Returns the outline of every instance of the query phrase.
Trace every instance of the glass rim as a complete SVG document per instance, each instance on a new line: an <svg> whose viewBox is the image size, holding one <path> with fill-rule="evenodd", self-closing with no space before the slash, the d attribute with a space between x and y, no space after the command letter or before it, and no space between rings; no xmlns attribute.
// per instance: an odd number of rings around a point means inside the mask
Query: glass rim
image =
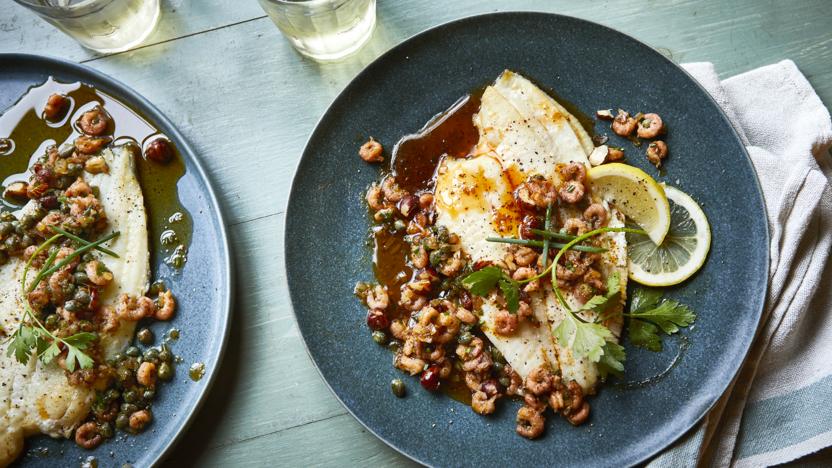
<svg viewBox="0 0 832 468"><path fill-rule="evenodd" d="M55 19L81 17L93 13L101 9L110 4L114 0L84 0L77 4L64 7L50 4L35 0L13 0L14 2L43 16Z"/></svg>

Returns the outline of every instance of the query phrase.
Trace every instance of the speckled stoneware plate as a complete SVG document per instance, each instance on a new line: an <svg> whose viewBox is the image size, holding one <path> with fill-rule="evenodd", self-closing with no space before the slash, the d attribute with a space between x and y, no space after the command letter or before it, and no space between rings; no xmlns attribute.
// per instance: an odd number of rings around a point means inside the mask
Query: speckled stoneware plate
<svg viewBox="0 0 832 468"><path fill-rule="evenodd" d="M79 81L89 84L133 108L171 139L185 163L185 172L177 184L180 201L193 220L193 231L186 265L178 274L166 265L158 252L150 259L154 276L163 278L177 296L177 315L170 323L159 322L151 325L160 344L163 333L173 327L181 330L180 340L170 342L174 353L183 359L177 366L174 380L160 389L158 398L153 405L155 421L149 430L135 437L119 436L91 451L83 450L70 440L54 440L44 436L27 439L26 453L17 462L23 466L77 466L89 456L94 456L101 466L121 466L126 463L139 467L153 465L168 454L199 408L213 382L222 357L229 328L230 302L232 295L232 274L227 236L219 205L207 176L193 150L185 139L162 113L140 95L123 84L89 67L49 57L17 54L0 54L0 112L10 107L32 86L40 85L51 76L62 83ZM197 383L189 378L189 365L198 362L205 363L205 375Z"/></svg>
<svg viewBox="0 0 832 468"><path fill-rule="evenodd" d="M323 116L309 141L296 172L286 216L286 269L296 318L309 351L325 380L348 410L374 434L409 457L425 464L441 466L623 466L645 461L683 435L709 410L731 381L746 354L761 315L766 287L768 248L767 221L760 189L748 156L724 114L695 81L666 57L632 38L601 25L569 17L536 13L498 13L459 20L428 30L400 44L371 64L350 83ZM401 136L413 132L465 94L492 81L506 68L520 72L591 115L596 109L615 107L658 112L671 127L667 140L672 153L661 176L642 155L642 150L628 149L628 162L687 192L702 204L714 231L710 259L695 277L665 294L691 306L699 316L695 326L679 338L667 339L663 354L628 349L625 382L636 382L663 371L682 347L687 349L666 376L648 385L605 385L593 400L590 424L572 428L563 418L548 417L545 437L531 441L514 434L517 402L502 401L496 414L484 418L443 394L430 394L391 365L391 353L372 342L365 320L366 310L351 294L356 280L372 280L371 257L366 240L370 221L362 197L367 186L378 177L378 168L362 163L356 149L370 134L390 148ZM389 380L403 377L410 393L400 400L390 392ZM598 133L609 133L608 123L597 124Z"/></svg>

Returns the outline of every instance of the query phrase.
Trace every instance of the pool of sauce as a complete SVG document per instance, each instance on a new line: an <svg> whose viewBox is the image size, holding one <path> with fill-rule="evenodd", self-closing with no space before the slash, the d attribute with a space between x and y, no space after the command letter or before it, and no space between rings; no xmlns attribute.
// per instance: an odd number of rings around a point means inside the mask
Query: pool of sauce
<svg viewBox="0 0 832 468"><path fill-rule="evenodd" d="M471 119L479 108L482 89L460 99L448 109L432 118L419 132L403 137L394 147L389 170L400 186L412 193L430 190L433 184L433 177L442 156L465 157L471 153L478 141L478 132ZM391 302L396 308L392 314L392 318L408 317L410 312L397 306L400 293L400 287L411 279L413 271L407 264L410 247L404 240L404 232L395 232L379 226L372 231L373 249L373 265L375 278L381 284L387 287Z"/></svg>
<svg viewBox="0 0 832 468"><path fill-rule="evenodd" d="M171 266L175 264L184 265L192 231L192 218L180 202L177 191L177 182L185 173L184 163L175 148L175 157L165 165L146 160L142 155L142 146L161 135L160 131L139 113L111 96L83 83L62 83L50 78L44 83L31 88L20 100L0 116L0 139L9 139L7 151L0 151L0 174L3 188L16 181L29 181L28 168L45 153L47 147L72 142L80 133L75 124L82 113L101 104L113 119L109 133L114 139L113 145L133 145L137 175L142 188L147 216L153 266L164 262ZM58 122L50 122L42 117L42 111L49 96L54 93L61 93L70 98L70 105L64 117ZM21 207L13 201L0 197L1 207L12 211Z"/></svg>

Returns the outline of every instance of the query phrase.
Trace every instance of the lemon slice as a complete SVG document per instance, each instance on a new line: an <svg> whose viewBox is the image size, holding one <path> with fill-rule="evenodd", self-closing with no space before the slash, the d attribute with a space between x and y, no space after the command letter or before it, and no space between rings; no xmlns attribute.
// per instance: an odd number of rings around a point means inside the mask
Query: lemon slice
<svg viewBox="0 0 832 468"><path fill-rule="evenodd" d="M657 245L661 244L669 230L671 217L669 205L663 187L645 172L633 166L619 163L612 163L593 167L588 172L589 182L593 192L613 204L630 219L647 232L650 239Z"/></svg>
<svg viewBox="0 0 832 468"><path fill-rule="evenodd" d="M668 286L677 284L685 280L698 271L705 262L710 247L711 237L709 224L703 211L691 197L678 189L670 186L664 186L665 193L670 202L670 229L662 244L657 246L647 236L627 233L629 265L629 277L636 282L650 286Z"/></svg>

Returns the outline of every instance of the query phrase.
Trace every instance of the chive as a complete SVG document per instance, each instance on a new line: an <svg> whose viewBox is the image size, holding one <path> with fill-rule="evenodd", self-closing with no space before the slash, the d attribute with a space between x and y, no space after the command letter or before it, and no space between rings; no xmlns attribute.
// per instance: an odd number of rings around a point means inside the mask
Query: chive
<svg viewBox="0 0 832 468"><path fill-rule="evenodd" d="M117 231L94 242L88 244L78 249L54 266L48 269L43 269L38 275L29 288L28 291L32 291L43 278L47 277L64 266L70 263L76 258L86 252L114 238L121 233Z"/></svg>
<svg viewBox="0 0 832 468"><path fill-rule="evenodd" d="M76 242L81 244L83 246L91 244L90 242L85 240L66 231L57 227L53 226L52 229L57 232ZM119 255L112 251L106 248L99 246L94 247L99 251L115 258L119 258Z"/></svg>
<svg viewBox="0 0 832 468"><path fill-rule="evenodd" d="M485 239L490 242L524 245L534 247L544 247L544 241L509 238L489 237ZM581 245L571 245L570 249L584 252L595 253L602 253L607 251L607 249L597 247ZM557 243L549 243L549 247L552 248L562 249L567 244Z"/></svg>
<svg viewBox="0 0 832 468"><path fill-rule="evenodd" d="M24 269L22 280L22 284L25 285L29 269L32 263L36 257L54 242L58 240L63 235L57 234L51 237L45 241L42 245L38 247L30 257L26 263Z"/></svg>
<svg viewBox="0 0 832 468"><path fill-rule="evenodd" d="M547 239L555 239L569 241L573 240L576 236L571 235L567 234L563 234L558 232L550 231L548 229L544 230L531 228L530 232L541 236Z"/></svg>
<svg viewBox="0 0 832 468"><path fill-rule="evenodd" d="M550 246L549 238L544 236L544 240L542 256L542 267L545 268L548 262L548 257ZM550 229L550 222L552 206L552 203L548 203L545 215L544 226L544 230L547 231Z"/></svg>

